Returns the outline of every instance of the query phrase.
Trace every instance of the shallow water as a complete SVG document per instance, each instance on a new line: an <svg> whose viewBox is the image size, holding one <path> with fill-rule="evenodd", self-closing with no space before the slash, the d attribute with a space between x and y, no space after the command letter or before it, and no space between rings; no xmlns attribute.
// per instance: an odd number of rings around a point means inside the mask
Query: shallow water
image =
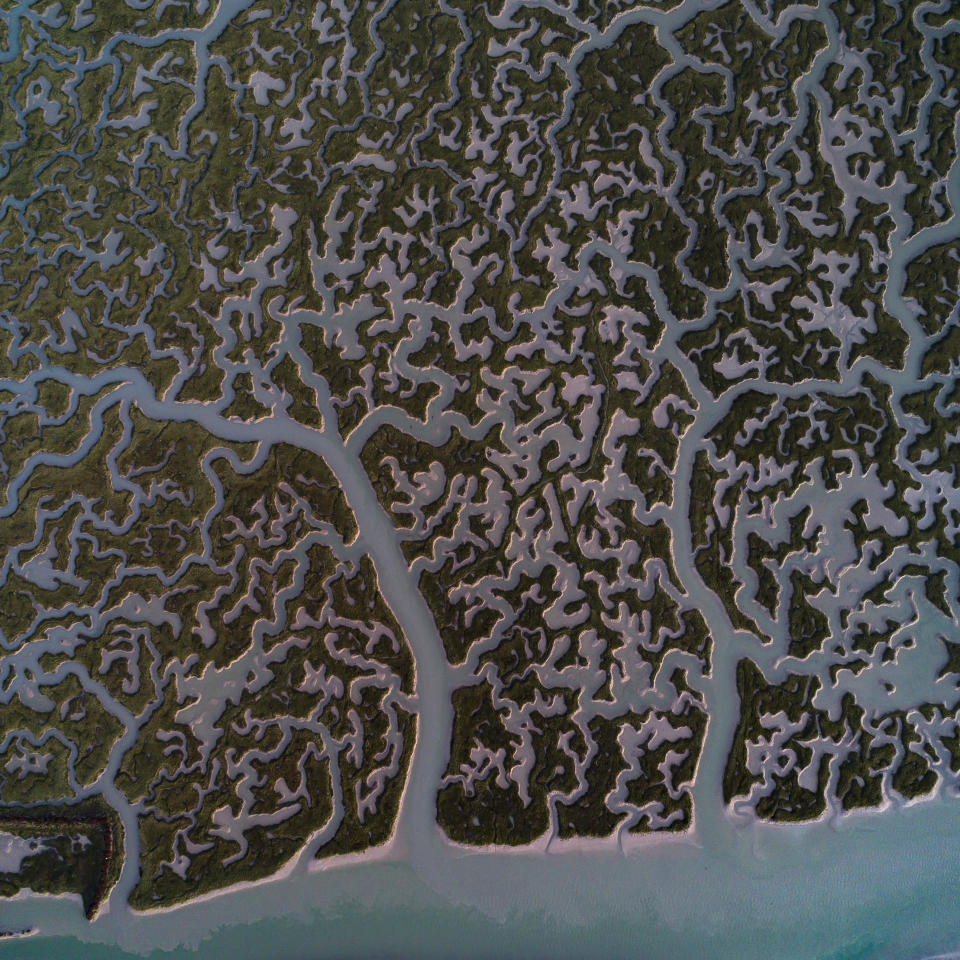
<svg viewBox="0 0 960 960"><path fill-rule="evenodd" d="M717 627L713 671L705 690L711 720L695 789L695 828L691 836L640 838L621 851L615 842L552 844L549 849L472 852L447 843L434 823L435 790L443 771L452 716L449 694L452 681L434 625L355 451L374 421L405 425L401 414L388 410L356 434L346 451L335 439L284 423L269 425L270 437L320 452L343 484L361 526L357 550L368 549L376 562L384 596L400 621L416 655L419 736L396 835L389 849L359 861L313 865L308 848L282 876L149 916L131 913L123 904L136 879L137 845L134 813L116 793L107 792L122 812L129 844L127 865L107 909L91 924L61 898L20 898L0 904L0 927L38 929L30 939L0 941L0 957L117 957L156 951L163 956L329 958L342 957L660 957L705 956L798 960L806 958L918 958L960 947L960 803L946 793L910 805L794 826L773 826L732 818L719 796L723 765L738 715L733 673L743 648ZM681 444L673 508L659 512L675 530L675 559L680 571L693 566L688 524L689 480L700 441L729 411L734 391L718 402L690 376L689 383L702 413ZM86 393L112 381L127 384L109 403L126 396L156 418L194 419L225 439L246 440L254 434L243 423L231 426L195 405L174 405L155 398L138 370L117 367L93 381L62 378ZM898 244L889 266L889 309L914 336L915 345L894 388L900 394L915 387L922 337L901 293L906 262L924 249L959 233L956 218ZM694 578L683 585L712 626L727 622L718 598ZM245 2L230 0L204 36L192 38L203 75L210 41ZM683 22L698 4L690 0L669 13L638 11L629 18L656 20L668 29ZM603 252L623 270L647 274L656 299L663 300L654 274L608 249ZM682 371L690 366L669 329L660 349ZM910 705L923 695L900 676L897 695ZM810 85L830 63L830 47L800 83ZM860 702L889 702L880 687L858 691ZM960 167L954 162L949 191L956 208L960 199ZM808 382L796 387L766 385L784 396L814 388ZM822 392L848 392L852 382L816 384ZM80 460L96 437L95 431L66 464ZM114 751L108 776L117 771L126 743ZM837 41L835 19L823 12L832 45ZM772 646L762 666L776 672ZM571 70L571 98L580 86ZM581 269L588 267L590 249L585 249Z"/></svg>
<svg viewBox="0 0 960 960"><path fill-rule="evenodd" d="M0 955L24 957L122 957L128 951L164 950L162 956L331 958L348 957L627 957L725 956L747 958L919 958L956 947L960 934L956 905L960 890L960 817L951 804L935 801L902 811L865 815L837 829L825 823L799 828L733 828L719 847L655 841L629 854L447 854L428 863L340 866L293 881L279 881L159 915L134 919L103 917L87 928L68 919L55 902L13 903L3 910L5 926L37 925L66 934L0 944ZM97 942L117 936L119 948Z"/></svg>

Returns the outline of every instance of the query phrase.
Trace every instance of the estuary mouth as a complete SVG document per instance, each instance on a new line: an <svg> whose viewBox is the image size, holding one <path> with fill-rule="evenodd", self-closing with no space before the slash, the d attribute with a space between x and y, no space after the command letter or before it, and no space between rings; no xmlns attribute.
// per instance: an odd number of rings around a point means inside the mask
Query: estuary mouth
<svg viewBox="0 0 960 960"><path fill-rule="evenodd" d="M954 949L960 941L952 864L960 848L960 237L960 21L951 2L720 0L62 0L0 4L0 889L0 934L53 957L88 949L292 956L895 957Z"/></svg>

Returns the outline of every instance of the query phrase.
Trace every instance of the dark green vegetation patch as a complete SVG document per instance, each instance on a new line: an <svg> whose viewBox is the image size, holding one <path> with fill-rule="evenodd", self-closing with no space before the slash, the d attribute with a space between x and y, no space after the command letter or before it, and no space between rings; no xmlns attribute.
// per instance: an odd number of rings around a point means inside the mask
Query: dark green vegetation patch
<svg viewBox="0 0 960 960"><path fill-rule="evenodd" d="M273 874L297 858L363 853L395 835L415 748L448 751L423 810L456 844L520 844L695 829L694 799L770 820L803 820L957 791L960 547L960 244L949 192L957 176L960 28L949 3L797 3L548 2L243 0L234 4L66 0L0 9L0 812L111 810L113 828L55 822L0 889L78 890L92 913L122 860L121 819L140 837L132 904L142 909ZM451 717L450 729L422 729L422 718Z"/></svg>

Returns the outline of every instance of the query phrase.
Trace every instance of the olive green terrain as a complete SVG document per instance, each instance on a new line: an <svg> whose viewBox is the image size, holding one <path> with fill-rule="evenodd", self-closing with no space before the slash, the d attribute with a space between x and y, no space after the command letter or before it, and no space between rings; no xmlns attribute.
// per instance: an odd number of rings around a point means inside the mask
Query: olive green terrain
<svg viewBox="0 0 960 960"><path fill-rule="evenodd" d="M763 820L801 820L955 791L960 771L960 492L960 243L949 192L957 176L960 24L950 4L730 2L386 0L350 5L287 0L211 3L62 0L42 7L0 3L0 827L45 844L0 890L77 891L91 914L116 881L137 910L271 875L299 859L361 853L394 837L415 745L449 744L436 792L436 823L454 844L513 844L692 830L700 756L712 748L726 758L716 800ZM452 728L424 735L415 648L443 675ZM378 531L390 529L407 580L388 583ZM122 823L137 825L139 862L124 862ZM714 725L710 703L739 701L736 723ZM387 601L416 590L423 624ZM897 672L930 674L916 704Z"/></svg>

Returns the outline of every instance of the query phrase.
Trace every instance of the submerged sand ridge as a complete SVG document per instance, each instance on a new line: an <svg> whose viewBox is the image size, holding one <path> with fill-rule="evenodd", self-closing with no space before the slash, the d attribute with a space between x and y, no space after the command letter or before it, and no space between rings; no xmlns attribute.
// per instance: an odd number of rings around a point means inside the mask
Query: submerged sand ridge
<svg viewBox="0 0 960 960"><path fill-rule="evenodd" d="M0 805L36 813L101 799L124 827L115 883L89 935L137 946L201 937L240 903L249 917L330 904L329 877L386 904L391 870L409 871L410 903L445 913L434 897L504 916L513 896L549 915L566 910L577 876L596 876L600 914L623 915L638 888L665 950L674 933L668 892L740 872L698 927L728 931L724 910L783 874L820 902L796 843L850 896L855 873L831 857L830 844L898 855L912 822L940 883L945 879L958 755L957 298L956 21L944 4L862 10L855 5L540 5L274 5L259 2L141 10L19 6L4 16L11 103L0 227L0 270L11 304L0 318L3 496L0 506ZM58 908L22 898L10 906L46 933L81 929ZM656 892L642 876L655 863L674 878ZM170 919L129 915L199 900ZM889 841L871 840L873 817L892 831Z"/></svg>

